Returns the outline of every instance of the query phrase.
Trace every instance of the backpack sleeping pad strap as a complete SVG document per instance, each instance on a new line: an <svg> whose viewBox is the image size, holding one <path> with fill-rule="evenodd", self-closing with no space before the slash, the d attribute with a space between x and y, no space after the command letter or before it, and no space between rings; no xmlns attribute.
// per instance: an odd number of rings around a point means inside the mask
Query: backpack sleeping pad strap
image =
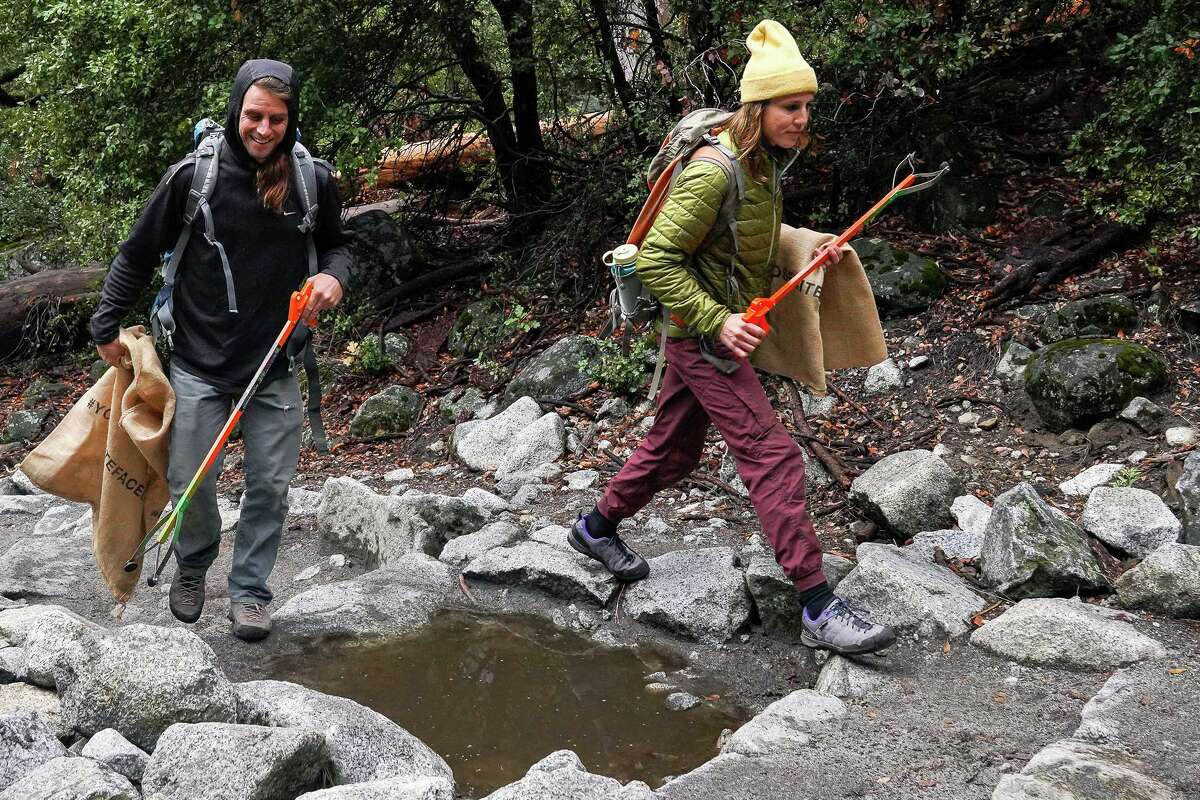
<svg viewBox="0 0 1200 800"><path fill-rule="evenodd" d="M671 323L669 310L664 306L662 310L659 343L652 382L649 392L649 399L653 400L657 394L665 366L665 355L668 338L668 329Z"/></svg>
<svg viewBox="0 0 1200 800"><path fill-rule="evenodd" d="M220 154L223 142L223 134L212 134L205 138L188 160L195 165L183 215L183 226L163 270L164 287L163 300L158 306L151 326L157 328L154 334L165 333L169 345L176 329L173 313L173 291L179 266L191 236L193 225L198 215L203 218L205 240L217 250L225 278L229 313L238 313L232 273L224 248L216 237L208 201L211 196L217 180Z"/></svg>
<svg viewBox="0 0 1200 800"><path fill-rule="evenodd" d="M318 366L312 341L311 330L305 326L297 326L288 345L288 352L294 371L297 358L301 359L305 371L308 387L306 408L314 449L321 454L329 451L326 434L321 416L321 389ZM319 267L314 235L319 208L314 160L305 147L297 141L292 151L292 163L304 216L297 229L305 235L309 278L316 275Z"/></svg>

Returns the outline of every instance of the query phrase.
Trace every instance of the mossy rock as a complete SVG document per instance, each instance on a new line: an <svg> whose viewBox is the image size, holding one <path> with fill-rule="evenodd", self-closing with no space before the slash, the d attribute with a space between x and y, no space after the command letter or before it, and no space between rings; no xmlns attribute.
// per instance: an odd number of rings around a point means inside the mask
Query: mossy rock
<svg viewBox="0 0 1200 800"><path fill-rule="evenodd" d="M360 439L378 438L397 435L410 429L420 416L424 406L424 401L418 393L405 386L393 385L364 401L356 413L351 423L349 432L352 437Z"/></svg>
<svg viewBox="0 0 1200 800"><path fill-rule="evenodd" d="M452 423L464 421L473 417L486 403L486 398L480 389L472 385L463 390L450 392L438 402L438 413L443 421Z"/></svg>
<svg viewBox="0 0 1200 800"><path fill-rule="evenodd" d="M472 303L461 311L447 340L447 350L457 356L465 356L487 354L508 338L509 333L503 324L506 318L504 304L497 299L489 298Z"/></svg>
<svg viewBox="0 0 1200 800"><path fill-rule="evenodd" d="M1111 337L1122 331L1132 331L1138 323L1138 313L1131 300L1123 295L1105 295L1071 302L1049 315L1038 334L1042 341L1055 342L1070 338L1089 337Z"/></svg>
<svg viewBox="0 0 1200 800"><path fill-rule="evenodd" d="M91 364L89 368L89 381L94 384L105 374L109 367L107 363L100 359L96 359Z"/></svg>
<svg viewBox="0 0 1200 800"><path fill-rule="evenodd" d="M1077 338L1060 341L1035 352L1025 371L1025 389L1049 429L1060 431L1070 428L1086 429L1093 423L1115 415L1135 396L1148 396L1164 388L1168 381L1167 367L1155 353L1145 346L1119 339L1097 339Z"/></svg>
<svg viewBox="0 0 1200 800"><path fill-rule="evenodd" d="M68 386L60 382L49 381L44 378L38 378L31 382L23 393L23 403L26 408L33 408L44 405L52 398L67 396L71 391Z"/></svg>
<svg viewBox="0 0 1200 800"><path fill-rule="evenodd" d="M504 406L523 396L537 398L567 398L585 389L592 382L592 374L600 360L600 348L594 336L572 335L560 339L536 357L515 376L506 389L503 398Z"/></svg>
<svg viewBox="0 0 1200 800"><path fill-rule="evenodd" d="M860 258L872 289L880 316L884 318L894 317L925 311L945 290L947 282L933 260L897 249L882 239L865 236L851 243Z"/></svg>
<svg viewBox="0 0 1200 800"><path fill-rule="evenodd" d="M40 435L42 426L49 414L49 409L40 409L15 411L8 416L3 433L0 436L0 443L6 444L20 442L28 442L36 440Z"/></svg>

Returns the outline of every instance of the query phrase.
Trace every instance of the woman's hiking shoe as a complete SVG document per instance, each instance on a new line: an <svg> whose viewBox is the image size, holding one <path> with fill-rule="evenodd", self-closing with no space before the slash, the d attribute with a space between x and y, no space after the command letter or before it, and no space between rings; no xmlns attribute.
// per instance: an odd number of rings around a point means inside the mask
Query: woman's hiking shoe
<svg viewBox="0 0 1200 800"><path fill-rule="evenodd" d="M640 580L649 574L649 566L646 560L626 545L617 534L604 538L593 538L587 532L585 519L581 515L567 535L568 542L573 549L601 563L619 580L628 582Z"/></svg>
<svg viewBox="0 0 1200 800"><path fill-rule="evenodd" d="M872 653L892 645L896 640L895 632L891 627L870 622L859 615L842 598L836 598L813 620L807 610L803 611L801 641L808 647L828 650L839 654L848 655Z"/></svg>
<svg viewBox="0 0 1200 800"><path fill-rule="evenodd" d="M177 574L171 585L169 593L169 608L175 618L184 623L195 623L201 615L205 599L205 575L189 575Z"/></svg>
<svg viewBox="0 0 1200 800"><path fill-rule="evenodd" d="M271 629L271 618L269 610L265 604L253 602L236 602L232 603L229 617L233 623L233 633L237 638L247 641L259 641L266 638L269 634Z"/></svg>

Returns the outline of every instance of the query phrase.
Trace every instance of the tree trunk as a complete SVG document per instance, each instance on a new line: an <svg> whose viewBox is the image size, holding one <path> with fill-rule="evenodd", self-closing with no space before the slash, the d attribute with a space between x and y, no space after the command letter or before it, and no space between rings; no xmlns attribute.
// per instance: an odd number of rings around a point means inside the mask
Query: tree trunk
<svg viewBox="0 0 1200 800"><path fill-rule="evenodd" d="M8 281L0 285L0 343L0 359L16 354L23 346L35 348L45 344L45 335L64 305L71 305L82 300L98 297L106 269L64 270L46 271Z"/></svg>
<svg viewBox="0 0 1200 800"><path fill-rule="evenodd" d="M513 185L518 197L519 206L515 210L518 215L539 212L552 194L550 172L542 135L538 107L538 87L533 29L533 13L532 0L491 0L502 21L508 46L511 74L513 120L519 161L513 174Z"/></svg>
<svg viewBox="0 0 1200 800"><path fill-rule="evenodd" d="M714 10L709 0L690 0L687 6L687 37L691 46L693 58L697 58L708 52L719 39L721 32L713 22ZM703 93L703 106L714 107L719 104L719 86L709 79L709 71L703 68L700 76L702 84L701 89Z"/></svg>
<svg viewBox="0 0 1200 800"><path fill-rule="evenodd" d="M446 35L459 59L460 65L480 100L481 119L492 145L505 197L514 216L514 236L520 240L537 228L540 213L551 194L552 187L537 111L537 82L532 23L533 17L531 0L491 0L500 16L509 50L511 67L512 111L506 102L504 82L487 57L472 27L475 9L464 0L451 0L451 12L444 21Z"/></svg>
<svg viewBox="0 0 1200 800"><path fill-rule="evenodd" d="M618 54L612 26L606 5L605 0L590 0L591 9L596 21L598 32L597 48L608 67L611 75L614 90L627 118L633 120L632 109L634 95L625 73L625 69ZM640 149L645 149L646 141L638 125L635 122L632 126L636 145Z"/></svg>
<svg viewBox="0 0 1200 800"><path fill-rule="evenodd" d="M649 32L650 44L655 56L656 68L660 67L665 73L660 72L664 86L668 90L669 98L668 105L673 117L682 116L682 105L679 98L674 91L675 79L673 62L666 46L665 38L661 25L655 0L644 0L644 23Z"/></svg>

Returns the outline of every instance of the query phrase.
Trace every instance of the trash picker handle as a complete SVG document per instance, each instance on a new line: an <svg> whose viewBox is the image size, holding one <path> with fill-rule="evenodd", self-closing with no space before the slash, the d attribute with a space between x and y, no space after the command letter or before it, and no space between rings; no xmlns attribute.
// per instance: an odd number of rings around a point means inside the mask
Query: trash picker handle
<svg viewBox="0 0 1200 800"><path fill-rule="evenodd" d="M827 261L829 248L825 248L820 255L816 257L803 269L782 285L768 298L756 298L752 300L743 316L746 321L759 327L768 332L770 328L765 317L781 300ZM859 233L870 221L887 207L895 197L914 183L918 174L910 174L848 228L836 240L832 245L840 249Z"/></svg>
<svg viewBox="0 0 1200 800"><path fill-rule="evenodd" d="M289 307L288 320L293 326L299 322L301 315L311 299L313 288L313 284L307 281L301 289L292 293ZM315 320L308 324L310 328L315 328L316 324ZM289 328L288 332L289 336L291 332Z"/></svg>

